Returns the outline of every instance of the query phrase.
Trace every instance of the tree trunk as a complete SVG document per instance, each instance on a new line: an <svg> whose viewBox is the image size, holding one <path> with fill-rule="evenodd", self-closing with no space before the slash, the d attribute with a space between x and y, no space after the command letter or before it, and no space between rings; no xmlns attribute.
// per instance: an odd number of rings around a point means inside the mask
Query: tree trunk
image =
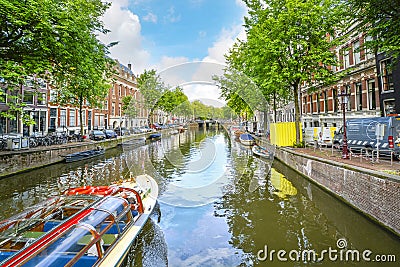
<svg viewBox="0 0 400 267"><path fill-rule="evenodd" d="M80 134L82 138L83 136L83 115L82 117L83 113L82 115L83 104L83 100L81 96L79 99L79 108L80 124Z"/></svg>
<svg viewBox="0 0 400 267"><path fill-rule="evenodd" d="M299 99L298 95L299 91L300 83L295 83L293 86L294 97L295 111L295 120L296 138L296 144L300 144L300 112Z"/></svg>
<svg viewBox="0 0 400 267"><path fill-rule="evenodd" d="M274 123L278 122L277 121L276 116L276 91L274 91L273 96L273 105L274 119Z"/></svg>

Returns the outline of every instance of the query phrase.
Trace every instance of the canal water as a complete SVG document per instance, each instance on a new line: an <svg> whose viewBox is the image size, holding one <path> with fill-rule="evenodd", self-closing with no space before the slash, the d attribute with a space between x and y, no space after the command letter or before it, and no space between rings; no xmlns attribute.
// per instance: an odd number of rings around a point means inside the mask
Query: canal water
<svg viewBox="0 0 400 267"><path fill-rule="evenodd" d="M133 175L147 173L158 181L160 192L158 205L139 237L135 242L126 261L126 266L336 266L397 266L400 259L400 238L379 226L278 161L260 159L252 154L251 150L232 139L222 130L212 128L191 130L178 134L164 137L160 140L137 148L118 148L109 150L100 158L69 164L57 164L0 180L0 221L51 196L58 195L69 187L87 185L106 185ZM378 262L374 259L392 260L396 257L397 262Z"/></svg>

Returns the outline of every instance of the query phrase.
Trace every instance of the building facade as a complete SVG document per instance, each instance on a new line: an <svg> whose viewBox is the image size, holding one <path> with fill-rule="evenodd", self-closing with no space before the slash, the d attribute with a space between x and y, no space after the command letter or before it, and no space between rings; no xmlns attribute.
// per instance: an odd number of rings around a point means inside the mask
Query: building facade
<svg viewBox="0 0 400 267"><path fill-rule="evenodd" d="M370 37L358 32L355 24L355 28L351 28L352 35L344 45L335 49L335 52L340 62L340 66L332 69L339 74L344 74L342 78L337 83L330 86L322 87L313 92L309 92L309 88L305 87L301 90L300 98L302 117L302 123L304 128L311 127L339 127L343 125L343 116L342 101L345 101L345 106L346 118L353 118L376 117L382 115L381 86L381 80L380 71L377 62L378 57L373 53L363 47L364 42L370 38ZM347 102L342 95L347 95Z"/></svg>
<svg viewBox="0 0 400 267"><path fill-rule="evenodd" d="M20 115L16 114L16 119L0 116L0 134L6 134L13 133L28 136L35 134L45 135L54 132L64 132L70 135L76 133L80 132L81 125L83 125L84 134L88 134L90 130L97 129L113 129L119 127L124 127L128 128L146 126L147 122L148 111L144 106L144 99L137 87L136 78L131 69L131 65L125 66L117 62L116 69L116 73L113 78L114 81L104 102L102 108L92 108L85 102L83 106L82 115L82 121L80 114L79 109L75 104L59 105L57 99L57 88L51 88L48 83L38 82L39 86L32 87L28 81L26 85L22 85L18 92L12 93L18 95L20 100L23 104L24 113L28 114L35 123L31 125L24 124ZM132 103L136 110L136 116L132 117L125 115L123 111L123 98L130 95L134 99ZM3 88L0 100L0 111L6 111L9 109L8 105L10 101L16 101L9 99L12 97L5 97L11 92L6 92L6 88Z"/></svg>

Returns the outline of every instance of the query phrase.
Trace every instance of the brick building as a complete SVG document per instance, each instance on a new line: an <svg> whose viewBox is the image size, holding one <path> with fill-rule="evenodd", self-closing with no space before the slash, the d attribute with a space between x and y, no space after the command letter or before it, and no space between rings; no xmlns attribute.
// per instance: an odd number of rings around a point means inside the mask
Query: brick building
<svg viewBox="0 0 400 267"><path fill-rule="evenodd" d="M24 112L28 113L35 122L35 125L24 125L19 115L16 120L0 117L0 134L17 133L29 136L37 132L44 134L56 131L63 131L69 134L78 133L82 122L85 135L92 129L112 129L118 127L138 127L147 125L147 116L148 112L143 105L143 98L137 87L136 78L131 69L131 65L125 66L117 62L116 68L117 72L113 78L114 82L106 98L102 107L94 109L84 103L81 123L80 119L79 108L71 104L60 106L57 102L57 89L51 87L45 83L39 83L39 88L35 89L27 82L27 85L23 85L17 94L21 95L21 101L25 103ZM137 116L132 118L123 114L122 107L122 98L131 94L134 99L132 104L136 106ZM4 111L8 109L7 102L11 100L4 97L0 99L0 111ZM6 89L3 88L4 93Z"/></svg>

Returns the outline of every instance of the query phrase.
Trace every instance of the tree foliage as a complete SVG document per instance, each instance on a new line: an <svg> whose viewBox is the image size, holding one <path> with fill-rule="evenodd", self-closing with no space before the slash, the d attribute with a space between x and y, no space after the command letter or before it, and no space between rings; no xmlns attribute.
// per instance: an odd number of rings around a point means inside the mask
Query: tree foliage
<svg viewBox="0 0 400 267"><path fill-rule="evenodd" d="M23 1L15 0L0 0L0 25L2 33L0 37L0 77L4 80L8 96L18 95L20 88L28 78L36 82L40 78L51 82L52 86L60 90L59 100L70 103L72 98L79 107L85 100L96 106L108 91L113 61L107 57L109 47L101 43L97 38L96 34L109 32L104 28L101 18L109 5L100 0L30 0ZM21 102L20 99L14 102ZM18 92L13 94L13 90Z"/></svg>
<svg viewBox="0 0 400 267"><path fill-rule="evenodd" d="M161 79L154 69L150 70L145 70L137 79L138 84L138 88L142 95L144 99L144 107L149 110L148 120L149 122L154 112L158 107L158 103L163 95L167 90L166 86Z"/></svg>
<svg viewBox="0 0 400 267"><path fill-rule="evenodd" d="M214 76L213 79L216 83L221 92L221 97L226 101L228 106L237 114L241 115L245 119L252 117L255 110L266 110L267 106L267 102L262 92L258 87L248 76L243 73L232 68L227 68L222 76Z"/></svg>
<svg viewBox="0 0 400 267"><path fill-rule="evenodd" d="M298 95L300 86L304 83L308 83L312 88L335 82L338 78L330 67L339 64L332 49L343 40L336 38L331 38L337 30L343 29L345 25L347 12L346 6L341 4L341 0L313 0L309 1L293 0L274 0L270 1L254 0L244 0L249 9L249 16L245 18L245 24L247 35L247 41L237 41L227 56L227 60L232 67L243 72L257 83L268 100L276 96L281 97L286 95L291 97L295 104L296 132L296 140L300 142L300 111Z"/></svg>
<svg viewBox="0 0 400 267"><path fill-rule="evenodd" d="M392 55L397 62L400 55L400 0L349 0L348 2L355 15L356 19L361 22L362 28L370 37L375 37L365 43L365 45L375 51L386 52Z"/></svg>
<svg viewBox="0 0 400 267"><path fill-rule="evenodd" d="M137 116L137 108L136 106L137 104L133 96L131 95L127 95L122 98L122 110L124 114L128 117L133 118Z"/></svg>
<svg viewBox="0 0 400 267"><path fill-rule="evenodd" d="M181 87L177 87L173 90L166 90L157 103L157 107L169 113L173 112L177 107L189 99L187 97L183 92Z"/></svg>

